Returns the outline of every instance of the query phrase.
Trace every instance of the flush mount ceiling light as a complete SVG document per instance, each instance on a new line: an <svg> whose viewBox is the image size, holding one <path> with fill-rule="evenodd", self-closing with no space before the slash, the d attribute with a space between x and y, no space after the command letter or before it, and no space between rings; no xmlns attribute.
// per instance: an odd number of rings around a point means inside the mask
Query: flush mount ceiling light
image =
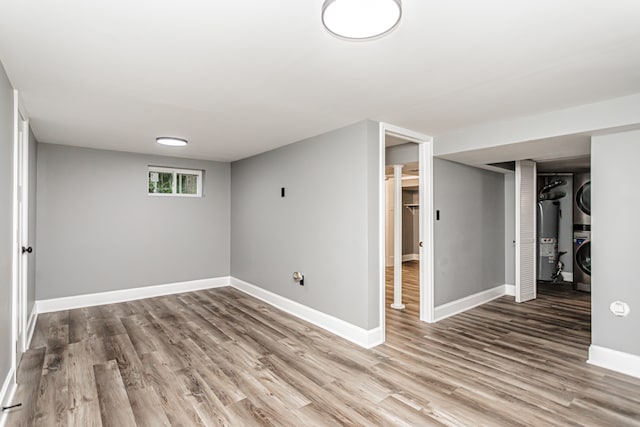
<svg viewBox="0 0 640 427"><path fill-rule="evenodd" d="M402 12L400 0L325 0L322 9L322 21L327 30L333 35L340 38L351 40L364 40L378 38L392 31L399 23Z"/></svg>
<svg viewBox="0 0 640 427"><path fill-rule="evenodd" d="M180 147L182 146L186 146L188 142L185 139L173 137L156 137L156 142L163 145Z"/></svg>

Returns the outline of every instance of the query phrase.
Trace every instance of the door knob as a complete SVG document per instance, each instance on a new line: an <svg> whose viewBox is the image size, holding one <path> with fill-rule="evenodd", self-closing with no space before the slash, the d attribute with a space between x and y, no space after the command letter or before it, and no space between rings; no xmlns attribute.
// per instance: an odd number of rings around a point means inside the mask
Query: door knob
<svg viewBox="0 0 640 427"><path fill-rule="evenodd" d="M33 250L32 247L28 246L30 247L24 247L23 245L22 250L23 255L25 252L28 253L32 253Z"/></svg>
<svg viewBox="0 0 640 427"><path fill-rule="evenodd" d="M419 247L423 247L423 243L421 240L419 243Z"/></svg>

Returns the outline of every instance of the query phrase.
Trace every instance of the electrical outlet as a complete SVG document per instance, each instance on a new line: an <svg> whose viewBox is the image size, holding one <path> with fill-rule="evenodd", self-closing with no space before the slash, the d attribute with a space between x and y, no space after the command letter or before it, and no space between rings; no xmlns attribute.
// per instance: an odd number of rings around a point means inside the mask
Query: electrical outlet
<svg viewBox="0 0 640 427"><path fill-rule="evenodd" d="M615 301L610 304L610 310L615 316L622 317L627 317L630 312L630 308L628 304L624 302L620 301Z"/></svg>

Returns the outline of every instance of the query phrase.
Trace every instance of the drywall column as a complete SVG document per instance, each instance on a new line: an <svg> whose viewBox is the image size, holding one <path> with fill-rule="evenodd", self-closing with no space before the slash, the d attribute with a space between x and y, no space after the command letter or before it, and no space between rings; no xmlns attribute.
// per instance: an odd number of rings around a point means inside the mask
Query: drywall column
<svg viewBox="0 0 640 427"><path fill-rule="evenodd" d="M402 212L402 171L403 165L394 165L394 239L394 301L390 306L395 309L404 309L405 305L402 302Z"/></svg>
<svg viewBox="0 0 640 427"><path fill-rule="evenodd" d="M638 274L638 243L640 239L640 229L637 224L640 207L640 192L637 185L637 160L640 156L640 130L630 131L592 137L591 154L591 235L592 267L591 286L592 342L589 353L589 363L635 376L640 378L640 341L637 336L640 325L640 290ZM625 311L625 304L631 311Z"/></svg>

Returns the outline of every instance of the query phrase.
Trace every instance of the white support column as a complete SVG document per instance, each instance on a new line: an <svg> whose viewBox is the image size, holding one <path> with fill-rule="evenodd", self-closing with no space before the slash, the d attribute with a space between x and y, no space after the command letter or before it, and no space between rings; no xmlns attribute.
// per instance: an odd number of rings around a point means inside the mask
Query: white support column
<svg viewBox="0 0 640 427"><path fill-rule="evenodd" d="M394 239L394 301L390 306L395 309L403 309L406 307L402 302L402 213L402 171L403 165L394 165Z"/></svg>

